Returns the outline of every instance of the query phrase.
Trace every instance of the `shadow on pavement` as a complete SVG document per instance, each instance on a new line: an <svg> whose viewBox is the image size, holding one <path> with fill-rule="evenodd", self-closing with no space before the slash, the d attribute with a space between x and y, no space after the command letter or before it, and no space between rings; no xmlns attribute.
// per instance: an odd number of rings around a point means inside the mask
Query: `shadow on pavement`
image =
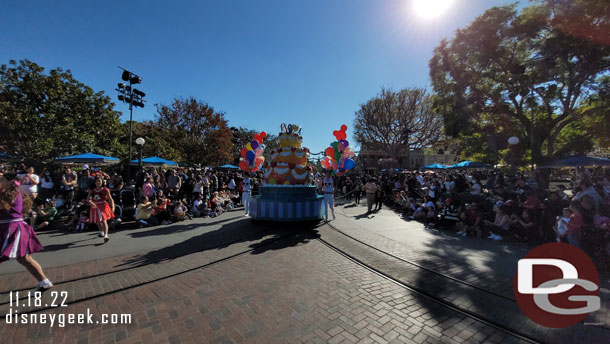
<svg viewBox="0 0 610 344"><path fill-rule="evenodd" d="M114 267L127 266L141 266L165 261L195 253L213 249L218 250L242 242L254 242L266 237L271 236L260 243L252 244L249 248L255 248L253 254L259 254L268 249L280 249L284 247L294 246L300 243L307 242L316 236L310 234L306 235L302 233L305 229L315 229L315 224L301 225L253 222L250 218L236 218L231 222L223 224L219 229L204 233L173 245L150 251L132 258ZM202 225L194 225L190 224L185 226L176 225L155 230L156 235L169 234L188 230ZM276 245L266 246L282 237L289 237L287 240L282 240ZM169 233L160 233L164 230L169 230Z"/></svg>

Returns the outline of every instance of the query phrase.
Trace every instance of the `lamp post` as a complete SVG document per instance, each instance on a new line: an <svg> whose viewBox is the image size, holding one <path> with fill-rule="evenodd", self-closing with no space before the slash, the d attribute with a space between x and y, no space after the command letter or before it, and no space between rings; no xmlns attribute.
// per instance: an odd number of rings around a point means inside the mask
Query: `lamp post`
<svg viewBox="0 0 610 344"><path fill-rule="evenodd" d="M135 142L138 146L139 153L138 160L138 164L140 171L142 167L142 149L145 142L145 139L141 137L138 137Z"/></svg>
<svg viewBox="0 0 610 344"><path fill-rule="evenodd" d="M133 111L133 106L144 108L144 101L145 93L132 87L133 84L137 84L142 82L142 78L135 74L119 66L123 71L121 77L123 81L128 81L129 85L122 83L118 83L118 88L115 90L119 92L118 99L123 102L129 104L130 116L130 133L129 142L128 165L131 161L132 155L133 127L133 123L132 119ZM128 166L128 180L131 180L131 171Z"/></svg>
<svg viewBox="0 0 610 344"><path fill-rule="evenodd" d="M519 142L519 138L515 136L511 136L508 140L509 147L511 151L511 175L513 175L516 173L515 158L515 153L514 148Z"/></svg>

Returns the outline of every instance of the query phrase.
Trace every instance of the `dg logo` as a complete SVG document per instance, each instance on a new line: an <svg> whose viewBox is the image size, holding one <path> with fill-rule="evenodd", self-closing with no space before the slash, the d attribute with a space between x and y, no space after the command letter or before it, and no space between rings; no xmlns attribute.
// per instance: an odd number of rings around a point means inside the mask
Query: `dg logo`
<svg viewBox="0 0 610 344"><path fill-rule="evenodd" d="M574 246L563 243L548 243L535 248L519 261L513 284L515 297L519 307L529 318L540 325L552 328L564 328L575 324L583 320L591 313L600 309L599 287L600 281L598 273L594 263L585 252Z"/></svg>

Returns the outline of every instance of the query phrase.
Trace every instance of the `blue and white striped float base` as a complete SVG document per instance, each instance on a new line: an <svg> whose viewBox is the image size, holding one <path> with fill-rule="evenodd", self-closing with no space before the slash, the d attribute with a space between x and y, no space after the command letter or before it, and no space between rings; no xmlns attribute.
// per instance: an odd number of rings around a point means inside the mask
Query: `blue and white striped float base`
<svg viewBox="0 0 610 344"><path fill-rule="evenodd" d="M250 216L254 219L258 220L287 222L294 221L301 221L320 220L324 218L323 205L324 207L323 196L317 196L314 198L307 198L300 200L288 200L266 199L259 196L255 196L250 199Z"/></svg>

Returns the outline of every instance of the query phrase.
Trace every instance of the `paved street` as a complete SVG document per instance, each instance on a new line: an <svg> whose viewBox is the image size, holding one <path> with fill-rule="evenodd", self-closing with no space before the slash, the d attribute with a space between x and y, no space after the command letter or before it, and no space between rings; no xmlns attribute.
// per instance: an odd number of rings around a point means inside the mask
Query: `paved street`
<svg viewBox="0 0 610 344"><path fill-rule="evenodd" d="M408 264L397 262L350 240L329 226L321 226L314 232L303 227L290 228L253 223L237 210L213 219L200 219L170 226L125 230L113 233L110 243L102 245L94 233L40 233L40 240L50 250L36 255L51 279L57 283L54 291L68 291L68 308L22 307L20 313L32 311L36 314L87 313L88 308L93 315L126 313L131 315L131 325L98 324L65 326L0 324L0 338L12 339L13 343L167 343L302 343L329 343L520 342L517 338L413 292L353 262L320 242L317 237L410 285L426 288L467 309L478 310L481 305L473 301L476 292L454 288L447 281L447 287L436 291L434 278ZM506 282L512 276L511 265L528 249L428 230L413 222L406 222L389 210L382 210L369 218L362 216L364 207L338 207L334 227L383 250L504 295L511 296L511 287ZM30 289L34 284L32 277L13 261L0 267L0 315L9 313L8 291ZM568 343L577 336L590 336L590 343L605 329L581 326L577 330L558 332L531 327L534 334L556 339L559 332ZM607 321L607 302L599 316L602 321ZM48 292L43 299L43 304L51 304L51 296ZM532 326L517 313L516 320ZM510 314L510 306L498 311Z"/></svg>

